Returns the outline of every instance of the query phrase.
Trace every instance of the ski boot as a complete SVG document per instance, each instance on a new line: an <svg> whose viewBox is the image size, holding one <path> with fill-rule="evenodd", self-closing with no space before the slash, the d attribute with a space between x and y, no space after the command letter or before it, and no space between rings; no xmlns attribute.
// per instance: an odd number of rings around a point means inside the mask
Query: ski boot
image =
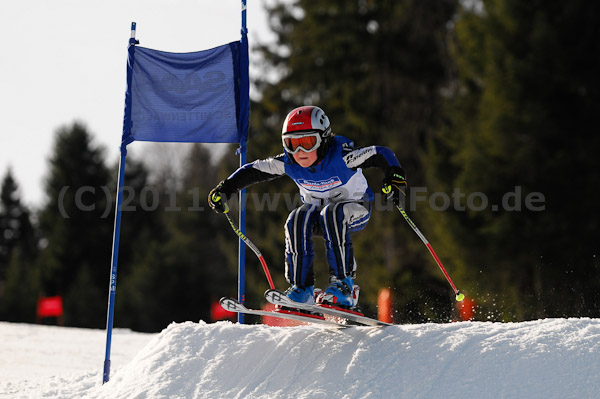
<svg viewBox="0 0 600 399"><path fill-rule="evenodd" d="M286 296L292 300L296 302L310 304L314 304L315 302L314 286L304 287L300 287L293 285L285 291Z"/></svg>
<svg viewBox="0 0 600 399"><path fill-rule="evenodd" d="M352 277L347 277L342 280L338 280L337 278L332 278L329 287L323 292L319 296L316 301L319 304L325 304L337 306L348 309L352 309L357 307L360 288L359 286L354 284Z"/></svg>

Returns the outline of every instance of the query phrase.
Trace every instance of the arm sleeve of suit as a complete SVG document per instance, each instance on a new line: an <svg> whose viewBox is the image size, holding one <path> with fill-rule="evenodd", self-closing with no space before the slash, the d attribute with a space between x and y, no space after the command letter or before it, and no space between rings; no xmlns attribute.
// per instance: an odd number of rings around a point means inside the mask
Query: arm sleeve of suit
<svg viewBox="0 0 600 399"><path fill-rule="evenodd" d="M380 169L385 173L389 167L394 166L402 167L391 149L381 146L369 146L371 147L358 148L344 155L344 160L347 166L352 169L376 167Z"/></svg>
<svg viewBox="0 0 600 399"><path fill-rule="evenodd" d="M283 154L246 164L239 168L232 174L228 178L224 180L220 191L228 197L236 193L240 190L256 183L273 180L285 175L284 158Z"/></svg>

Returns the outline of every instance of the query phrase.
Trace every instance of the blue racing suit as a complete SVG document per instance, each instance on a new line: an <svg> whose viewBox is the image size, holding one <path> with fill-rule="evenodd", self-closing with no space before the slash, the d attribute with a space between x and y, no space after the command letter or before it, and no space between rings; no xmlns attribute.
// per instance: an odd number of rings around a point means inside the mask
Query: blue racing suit
<svg viewBox="0 0 600 399"><path fill-rule="evenodd" d="M242 166L223 182L221 192L228 196L252 184L277 178L287 175L296 183L299 188L303 205L291 211L285 223L285 251L286 279L291 283L303 288L314 285L313 261L314 253L312 238L313 233L321 233L325 241L327 258L330 269L330 274L340 280L348 276L354 277L356 272L356 264L350 233L362 230L369 221L374 194L362 172L362 168L377 167L386 172L388 168L400 165L392 151L386 147L374 146L355 149L352 141L342 136L334 136L324 156L315 165L305 168L297 164L287 152L270 158L255 161Z"/></svg>

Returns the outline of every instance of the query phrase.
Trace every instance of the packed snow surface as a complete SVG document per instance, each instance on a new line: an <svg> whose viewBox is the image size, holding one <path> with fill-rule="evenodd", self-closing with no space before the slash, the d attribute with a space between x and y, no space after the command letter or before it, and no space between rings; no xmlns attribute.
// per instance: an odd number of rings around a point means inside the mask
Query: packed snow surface
<svg viewBox="0 0 600 399"><path fill-rule="evenodd" d="M600 398L600 319L547 319L520 323L491 323L471 322L373 327L330 328L317 326L273 327L222 322L211 324L190 322L170 325L159 334L143 334L117 329L113 335L111 381L101 385L104 354L104 332L96 330L0 323L0 397L13 398L272 398L429 398L485 399L512 398Z"/></svg>

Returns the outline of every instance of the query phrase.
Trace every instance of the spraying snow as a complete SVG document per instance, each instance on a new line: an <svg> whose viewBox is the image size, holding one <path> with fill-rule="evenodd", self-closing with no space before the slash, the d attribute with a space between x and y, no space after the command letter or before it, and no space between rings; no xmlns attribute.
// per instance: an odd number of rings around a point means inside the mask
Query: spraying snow
<svg viewBox="0 0 600 399"><path fill-rule="evenodd" d="M260 325L241 325L224 322L212 324L190 322L170 325L159 334L143 334L117 330L113 339L113 364L110 382L102 386L103 331L0 323L0 397L23 398L204 398L458 398L596 398L600 389L600 319L549 319L521 323L489 323L473 322L375 327L332 328L315 326L271 327Z"/></svg>

